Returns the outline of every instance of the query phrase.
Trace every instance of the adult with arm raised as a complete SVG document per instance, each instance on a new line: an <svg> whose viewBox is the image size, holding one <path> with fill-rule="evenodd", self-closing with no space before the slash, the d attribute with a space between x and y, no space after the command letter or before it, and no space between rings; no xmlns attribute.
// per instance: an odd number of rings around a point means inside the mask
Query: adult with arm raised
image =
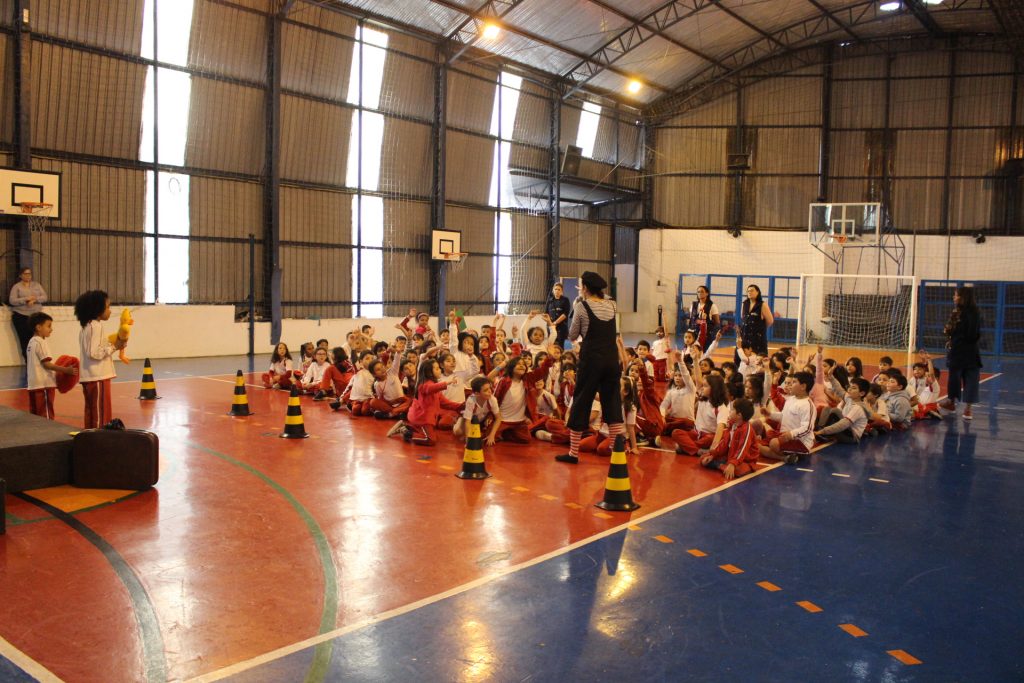
<svg viewBox="0 0 1024 683"><path fill-rule="evenodd" d="M33 331L30 327L28 321L30 315L42 311L42 304L47 301L47 294L41 285L33 280L33 273L31 268L24 268L20 271L19 279L12 288L9 297L9 303L12 313L12 322L18 339L19 350L24 358L27 346L33 335Z"/></svg>
<svg viewBox="0 0 1024 683"><path fill-rule="evenodd" d="M580 298L574 303L572 324L569 331L569 339L573 341L580 339L579 358L572 406L567 421L570 437L570 453L556 456L557 461L573 464L578 463L579 447L582 433L589 425L591 409L595 396L599 395L604 421L609 427L609 436L613 439L624 432L620 387L619 341L616 329L616 307L614 302L603 293L608 284L599 274L588 271L580 276Z"/></svg>
<svg viewBox="0 0 1024 683"><path fill-rule="evenodd" d="M774 324L774 317L767 303L763 299L761 291L757 285L749 285L747 289L747 299L743 302L740 323L741 338L750 342L752 351L762 356L768 354L767 337L767 329Z"/></svg>
<svg viewBox="0 0 1024 683"><path fill-rule="evenodd" d="M972 404L977 402L982 364L979 347L982 325L982 319L975 300L973 287L958 287L953 296L954 308L944 328L947 341L948 398L939 403L945 409L955 411L957 401L962 400L965 404L963 419L972 420Z"/></svg>

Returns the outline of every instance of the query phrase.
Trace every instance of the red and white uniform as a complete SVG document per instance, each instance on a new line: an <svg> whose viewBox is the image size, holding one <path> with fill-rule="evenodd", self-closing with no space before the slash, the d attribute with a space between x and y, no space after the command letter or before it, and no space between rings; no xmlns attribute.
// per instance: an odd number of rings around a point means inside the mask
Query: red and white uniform
<svg viewBox="0 0 1024 683"><path fill-rule="evenodd" d="M791 439L779 445L784 452L809 452L814 444L814 438L813 428L815 423L816 411L814 404L809 397L799 398L787 395L782 412L772 412L771 419L779 421L779 433L787 432L791 434ZM776 437L770 436L768 440Z"/></svg>
<svg viewBox="0 0 1024 683"><path fill-rule="evenodd" d="M31 413L54 420L54 403L56 384L55 372L45 368L42 363L53 362L47 341L43 338L38 336L33 336L29 342L26 350L27 366L27 387Z"/></svg>
<svg viewBox="0 0 1024 683"><path fill-rule="evenodd" d="M709 452L712 457L711 466L723 471L730 464L734 466L734 477L740 477L754 471L759 455L759 442L753 425L749 422L743 422L734 426L728 437L721 439L718 445Z"/></svg>
<svg viewBox="0 0 1024 683"><path fill-rule="evenodd" d="M113 356L117 351L103 333L102 326L98 320L93 320L83 327L80 333L80 380L85 398L84 428L98 428L112 419L112 408L110 386L110 380L116 376L113 363Z"/></svg>

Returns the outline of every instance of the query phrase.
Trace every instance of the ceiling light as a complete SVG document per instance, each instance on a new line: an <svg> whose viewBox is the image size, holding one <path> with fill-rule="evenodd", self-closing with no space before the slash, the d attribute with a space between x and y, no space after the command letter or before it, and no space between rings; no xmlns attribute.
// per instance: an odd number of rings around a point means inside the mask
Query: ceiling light
<svg viewBox="0 0 1024 683"><path fill-rule="evenodd" d="M880 4L879 9L883 11L893 11L897 10L901 8L901 2L897 1L888 1Z"/></svg>
<svg viewBox="0 0 1024 683"><path fill-rule="evenodd" d="M627 88L628 92L632 94L637 94L642 88L642 84L640 80L633 79L628 82Z"/></svg>
<svg viewBox="0 0 1024 683"><path fill-rule="evenodd" d="M942 4L945 0L923 0L926 5L938 5Z"/></svg>
<svg viewBox="0 0 1024 683"><path fill-rule="evenodd" d="M500 33L501 29L497 24L488 22L486 23L482 32L482 37L487 40L493 40L497 38Z"/></svg>

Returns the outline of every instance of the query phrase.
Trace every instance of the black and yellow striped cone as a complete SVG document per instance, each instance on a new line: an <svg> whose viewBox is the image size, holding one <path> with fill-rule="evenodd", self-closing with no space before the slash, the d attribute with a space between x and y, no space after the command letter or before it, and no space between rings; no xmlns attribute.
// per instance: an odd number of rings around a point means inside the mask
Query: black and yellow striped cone
<svg viewBox="0 0 1024 683"><path fill-rule="evenodd" d="M242 371L238 370L236 376L236 383L234 391L233 403L229 415L234 416L249 416L253 414L250 410L246 392L244 376Z"/></svg>
<svg viewBox="0 0 1024 683"><path fill-rule="evenodd" d="M622 435L618 435L615 440L611 455L609 472L606 482L606 487L603 501L596 503L597 507L611 511L632 511L641 507L632 500L627 461L625 454L625 440Z"/></svg>
<svg viewBox="0 0 1024 683"><path fill-rule="evenodd" d="M293 385L289 398L284 430L280 436L281 438L296 439L308 438L309 435L305 431L300 402L298 387Z"/></svg>
<svg viewBox="0 0 1024 683"><path fill-rule="evenodd" d="M471 422L467 426L467 437L462 470L454 475L463 479L485 479L491 476L485 469L480 423L478 418L474 416Z"/></svg>
<svg viewBox="0 0 1024 683"><path fill-rule="evenodd" d="M141 382L140 393L138 397L139 400L156 400L162 397L157 395L155 381L153 377L153 373L150 359L146 358L144 362L143 376Z"/></svg>

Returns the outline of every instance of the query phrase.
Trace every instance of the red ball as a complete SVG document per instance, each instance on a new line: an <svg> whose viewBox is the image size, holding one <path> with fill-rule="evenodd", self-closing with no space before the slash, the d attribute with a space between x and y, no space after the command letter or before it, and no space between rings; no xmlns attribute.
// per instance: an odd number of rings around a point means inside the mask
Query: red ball
<svg viewBox="0 0 1024 683"><path fill-rule="evenodd" d="M79 380L78 374L70 375L62 373L56 373L57 390L61 393L66 393L75 387ZM62 367L69 367L80 368L80 363L78 358L66 355L62 355L55 361L55 365Z"/></svg>

